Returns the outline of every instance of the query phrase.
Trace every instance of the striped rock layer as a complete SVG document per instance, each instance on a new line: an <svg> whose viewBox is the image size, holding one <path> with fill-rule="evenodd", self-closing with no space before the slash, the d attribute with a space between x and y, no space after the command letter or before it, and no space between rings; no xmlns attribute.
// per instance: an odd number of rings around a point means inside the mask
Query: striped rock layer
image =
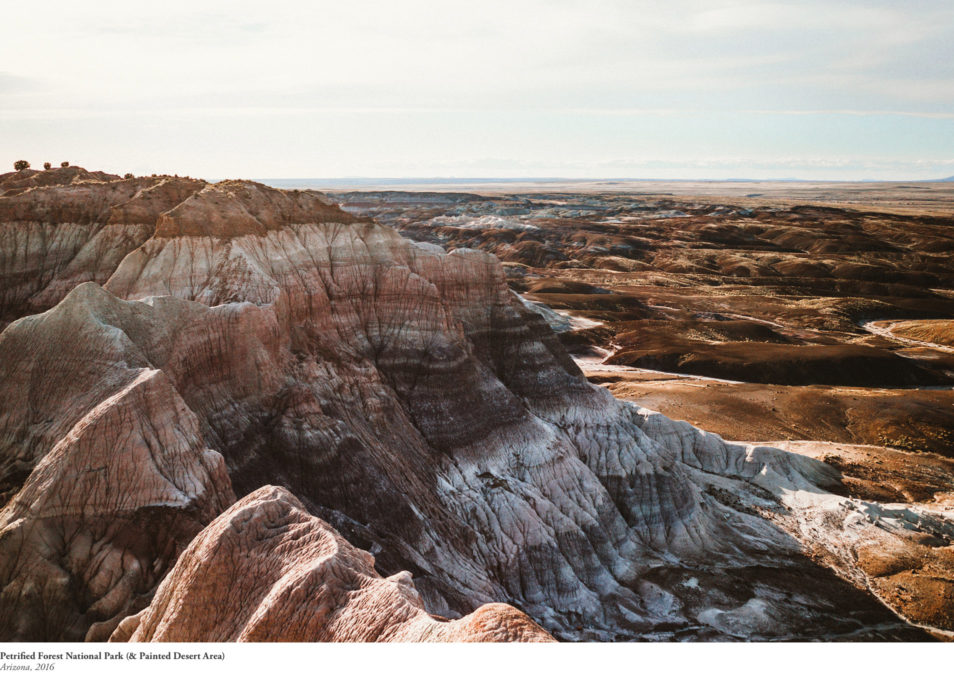
<svg viewBox="0 0 954 680"><path fill-rule="evenodd" d="M284 192L250 182L205 183L181 178L140 178L32 188L0 200L0 315L8 321L0 345L0 639L233 640L529 640L558 639L917 639L922 635L877 600L854 547L912 543L925 530L954 537L949 519L854 502L824 490L837 485L837 472L819 462L774 448L739 445L624 402L587 383L545 322L508 290L501 267L492 255L410 242L389 229L345 213L315 192Z"/></svg>

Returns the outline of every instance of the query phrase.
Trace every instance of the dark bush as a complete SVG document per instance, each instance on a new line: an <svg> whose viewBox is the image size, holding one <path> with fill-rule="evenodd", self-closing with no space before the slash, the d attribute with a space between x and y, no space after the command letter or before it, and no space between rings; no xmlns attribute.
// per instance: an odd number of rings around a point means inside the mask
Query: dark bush
<svg viewBox="0 0 954 680"><path fill-rule="evenodd" d="M30 163L25 160L17 160L14 164L14 168L16 171L20 171L30 168Z"/></svg>
<svg viewBox="0 0 954 680"><path fill-rule="evenodd" d="M62 163L61 161L60 167L69 167L70 163L67 161L63 161Z"/></svg>
<svg viewBox="0 0 954 680"><path fill-rule="evenodd" d="M52 164L49 162L44 162L43 166L44 168L44 170L49 170L52 168Z"/></svg>
<svg viewBox="0 0 954 680"><path fill-rule="evenodd" d="M134 178L134 174L129 172L126 172L124 176L125 179L130 179Z"/></svg>

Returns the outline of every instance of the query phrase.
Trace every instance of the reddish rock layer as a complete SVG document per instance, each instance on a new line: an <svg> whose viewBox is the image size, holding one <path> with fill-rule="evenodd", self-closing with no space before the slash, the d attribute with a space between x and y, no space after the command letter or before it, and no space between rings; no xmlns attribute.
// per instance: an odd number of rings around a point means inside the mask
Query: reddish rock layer
<svg viewBox="0 0 954 680"><path fill-rule="evenodd" d="M57 186L89 181L105 182L119 179L119 176L101 172L90 172L79 166L66 166L41 171L32 169L0 174L0 196L12 196L36 187Z"/></svg>
<svg viewBox="0 0 954 680"><path fill-rule="evenodd" d="M232 506L196 537L160 587L149 608L123 621L111 639L115 641L212 641L463 642L504 641L529 642L552 641L550 636L521 612L506 605L486 605L457 621L438 620L428 615L407 571L385 579L375 572L373 556L352 546L326 523L308 514L299 501L281 487L263 487Z"/></svg>
<svg viewBox="0 0 954 680"><path fill-rule="evenodd" d="M62 186L41 185L0 199L0 327L23 315L46 310L57 303L75 286L86 281L105 282L126 255L153 235L160 214L176 206L205 184L199 180L159 177L100 182L84 181ZM67 168L63 170L83 170L79 168Z"/></svg>
<svg viewBox="0 0 954 680"><path fill-rule="evenodd" d="M94 639L107 636L117 621L139 605L173 562L187 541L234 499L221 455L204 447L197 422L162 372L141 368L122 386L90 409L53 445L0 514L0 608L6 613L0 620L0 639Z"/></svg>

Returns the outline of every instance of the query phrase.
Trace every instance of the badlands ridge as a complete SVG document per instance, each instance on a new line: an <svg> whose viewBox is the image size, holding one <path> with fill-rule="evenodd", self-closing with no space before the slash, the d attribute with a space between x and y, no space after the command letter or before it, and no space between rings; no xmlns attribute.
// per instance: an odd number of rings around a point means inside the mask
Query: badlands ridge
<svg viewBox="0 0 954 680"><path fill-rule="evenodd" d="M281 191L247 181L206 182L178 177L121 178L74 169L0 176L0 571L0 640L223 640L450 641L793 639L921 640L954 630L951 578L954 513L915 503L883 503L849 497L834 467L778 448L735 443L625 401L588 382L543 317L511 291L498 259L477 250L414 242L368 218L345 212L316 191ZM930 573L918 593L898 591L895 576L913 569Z"/></svg>

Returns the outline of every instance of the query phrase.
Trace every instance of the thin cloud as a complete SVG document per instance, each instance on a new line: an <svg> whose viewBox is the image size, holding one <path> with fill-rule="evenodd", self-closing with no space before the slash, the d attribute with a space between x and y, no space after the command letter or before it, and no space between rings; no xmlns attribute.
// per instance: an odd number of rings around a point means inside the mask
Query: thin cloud
<svg viewBox="0 0 954 680"><path fill-rule="evenodd" d="M816 116L823 115L852 116L895 116L944 120L949 119L954 119L954 113L887 110L855 110L845 109L813 110L781 110L753 109L743 111L747 113L773 115L791 115L795 116L810 115Z"/></svg>
<svg viewBox="0 0 954 680"><path fill-rule="evenodd" d="M97 158L188 165L207 175L234 174L236 164L257 176L357 172L374 167L428 171L487 154L520 160L522 168L550 169L567 157L588 168L620 155L642 153L659 160L701 159L734 154L743 157L893 158L902 172L911 159L954 156L954 8L948 0L825 0L777 1L649 0L488 0L468 7L422 0L331 2L166 0L159 5L107 0L84 4L63 0L6 7L0 30L0 63L15 65L15 73L0 74L0 132L6 147Z"/></svg>
<svg viewBox="0 0 954 680"><path fill-rule="evenodd" d="M0 93L7 94L29 93L38 90L41 82L36 79L23 77L7 72L0 72Z"/></svg>

